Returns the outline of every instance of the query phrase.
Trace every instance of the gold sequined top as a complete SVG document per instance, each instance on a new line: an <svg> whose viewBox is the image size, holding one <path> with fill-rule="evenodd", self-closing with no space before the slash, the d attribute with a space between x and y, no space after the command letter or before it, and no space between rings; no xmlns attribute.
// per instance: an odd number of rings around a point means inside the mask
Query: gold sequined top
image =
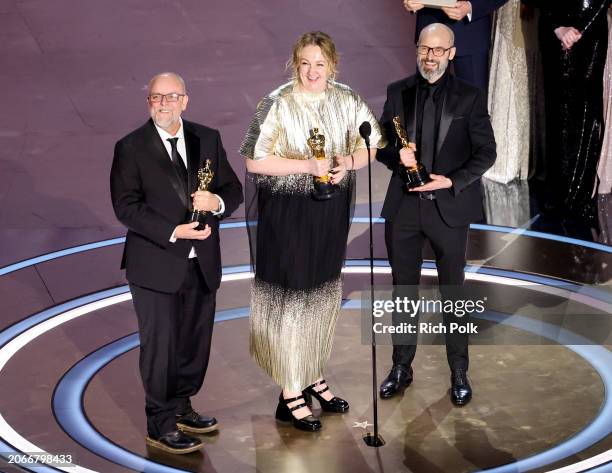
<svg viewBox="0 0 612 473"><path fill-rule="evenodd" d="M325 151L332 167L332 159L336 154L349 155L358 149L367 147L359 134L359 127L364 121L368 121L372 128L370 143L372 149L385 146L377 120L365 102L348 86L330 80L327 90L320 93L301 92L293 81L281 86L261 100L240 149L242 155L251 159L263 159L270 154L289 159L308 159L312 157L312 152L307 142L310 129L317 128L325 137ZM311 176L303 174L284 176L268 176L264 178L278 190L290 188L295 192L310 192L312 184Z"/></svg>

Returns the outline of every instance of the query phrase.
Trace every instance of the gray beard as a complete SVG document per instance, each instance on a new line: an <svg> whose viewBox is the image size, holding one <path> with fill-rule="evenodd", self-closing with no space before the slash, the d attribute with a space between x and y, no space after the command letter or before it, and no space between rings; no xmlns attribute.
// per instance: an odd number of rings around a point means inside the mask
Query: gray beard
<svg viewBox="0 0 612 473"><path fill-rule="evenodd" d="M439 78L443 76L447 69L449 64L449 61L442 62L438 65L438 69L434 71L425 71L423 67L422 63L419 59L417 62L417 67L419 72L424 79L431 83L436 82Z"/></svg>

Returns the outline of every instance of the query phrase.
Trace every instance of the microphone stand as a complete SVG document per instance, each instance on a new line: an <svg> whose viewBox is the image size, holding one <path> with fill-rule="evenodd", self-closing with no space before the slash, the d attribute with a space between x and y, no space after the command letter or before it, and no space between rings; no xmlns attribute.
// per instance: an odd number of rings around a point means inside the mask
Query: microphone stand
<svg viewBox="0 0 612 473"><path fill-rule="evenodd" d="M368 186L369 222L369 248L370 270L370 306L371 322L370 327L371 331L374 324L373 306L374 296L374 262L373 229L372 204L372 187L371 164L369 133L362 133L367 148ZM376 341L374 332L372 331L371 336L372 378L373 419L373 425L374 429L373 433L369 432L363 437L364 442L371 447L379 447L385 444L383 439L378 432L377 375L377 358ZM360 133L362 132L360 126Z"/></svg>

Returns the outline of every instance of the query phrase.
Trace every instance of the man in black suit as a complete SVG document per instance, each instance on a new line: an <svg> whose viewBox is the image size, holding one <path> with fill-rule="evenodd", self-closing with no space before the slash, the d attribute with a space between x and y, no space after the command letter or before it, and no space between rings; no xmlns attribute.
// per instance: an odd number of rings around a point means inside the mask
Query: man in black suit
<svg viewBox="0 0 612 473"><path fill-rule="evenodd" d="M494 162L496 156L494 136L487 110L486 97L483 91L451 75L447 69L455 54L452 31L444 24L432 24L422 30L417 47L417 64L419 73L389 85L381 122L390 143L377 153L377 158L393 171L382 210L382 216L385 220L385 239L392 271L395 296L417 299L416 292L420 279L424 239L428 240L434 250L442 296L451 300L452 294L443 293L463 285L469 224L483 218L480 184L480 177ZM446 336L447 357L451 370L451 399L457 405L467 404L471 397L471 388L467 379L468 359L468 340L466 335ZM380 387L381 398L389 398L406 388L412 380L412 363L416 349L414 338L399 344L395 336L392 371ZM402 177L404 168L416 165L415 151L430 174L432 182L408 191ZM401 147L392 121L397 115L412 142L409 147ZM451 314L444 317L446 324L454 318ZM399 314L394 314L394 323L398 323Z"/></svg>
<svg viewBox="0 0 612 473"><path fill-rule="evenodd" d="M442 23L450 27L455 35L455 44L458 52L453 62L454 66L454 72L457 77L485 90L487 89L489 73L489 54L491 42L492 26L492 17L495 10L503 5L508 0L472 0L468 1L460 0L452 7L444 7L440 9L427 7L417 0L404 0L404 6L408 11L417 12L415 40L418 38L423 28L430 24L437 23Z"/></svg>
<svg viewBox="0 0 612 473"><path fill-rule="evenodd" d="M219 238L219 219L232 213L242 201L242 187L227 159L217 130L181 119L188 102L184 80L173 72L156 75L149 83L147 100L151 119L116 143L110 179L112 201L116 216L128 228L122 265L126 270L139 327L140 343L140 370L146 396L147 444L171 453L188 453L201 448L202 441L183 432L200 433L211 432L218 428L217 419L199 414L192 408L190 400L201 388L208 363L215 311L215 296L221 280L221 268ZM197 190L197 171L205 165L205 160L210 160L210 169L215 173L207 191ZM204 228L198 228L198 223L185 223L190 207L207 212Z"/></svg>

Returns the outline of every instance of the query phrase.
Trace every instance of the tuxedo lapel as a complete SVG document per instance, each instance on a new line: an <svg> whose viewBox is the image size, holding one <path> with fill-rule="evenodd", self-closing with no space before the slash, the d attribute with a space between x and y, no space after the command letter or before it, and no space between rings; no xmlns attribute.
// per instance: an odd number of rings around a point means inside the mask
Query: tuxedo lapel
<svg viewBox="0 0 612 473"><path fill-rule="evenodd" d="M188 208L190 207L189 201L187 199L187 194L183 184L174 167L166 149L151 119L149 122L150 128L150 138L147 143L148 144L151 157L162 169L164 173L168 178L171 185L181 202Z"/></svg>
<svg viewBox="0 0 612 473"><path fill-rule="evenodd" d="M197 190L198 186L197 173L200 166L200 140L198 136L193 133L185 120L183 120L184 127L184 133L186 145L187 155L189 183L189 195Z"/></svg>
<svg viewBox="0 0 612 473"><path fill-rule="evenodd" d="M449 79L448 86L443 99L443 106L440 121L439 131L436 146L436 154L438 154L445 140L452 122L454 118L458 103L460 99L460 96L455 87L455 82L452 76Z"/></svg>
<svg viewBox="0 0 612 473"><path fill-rule="evenodd" d="M405 89L403 89L401 98L402 102L402 108L403 112L402 123L405 129L410 142L416 142L416 98L417 82L413 81L412 83L408 83Z"/></svg>

